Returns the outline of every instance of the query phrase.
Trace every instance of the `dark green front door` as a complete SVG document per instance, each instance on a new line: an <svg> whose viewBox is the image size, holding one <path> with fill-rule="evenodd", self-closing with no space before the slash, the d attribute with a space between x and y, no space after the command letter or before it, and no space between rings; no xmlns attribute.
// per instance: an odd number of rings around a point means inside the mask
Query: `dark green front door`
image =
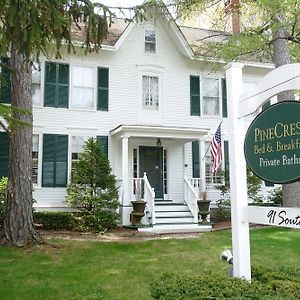
<svg viewBox="0 0 300 300"><path fill-rule="evenodd" d="M163 147L148 147L140 146L139 149L140 175L142 177L145 171L149 181L151 185L154 189L156 198L163 198Z"/></svg>

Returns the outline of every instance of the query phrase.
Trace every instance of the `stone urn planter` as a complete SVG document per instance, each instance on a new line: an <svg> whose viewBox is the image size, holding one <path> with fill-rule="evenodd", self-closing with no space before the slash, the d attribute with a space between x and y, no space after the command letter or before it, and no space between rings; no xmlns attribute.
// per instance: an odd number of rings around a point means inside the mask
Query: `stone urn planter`
<svg viewBox="0 0 300 300"><path fill-rule="evenodd" d="M135 200L131 201L131 202L133 206L133 209L130 216L131 218L131 222L133 226L138 226L142 225L141 222L142 217L145 215L145 207L147 202L142 200Z"/></svg>
<svg viewBox="0 0 300 300"><path fill-rule="evenodd" d="M207 217L209 215L210 211L210 200L207 200L207 194L206 192L202 192L200 196L200 198L197 202L198 207L199 211L198 213L199 217L199 223L202 224L208 224Z"/></svg>

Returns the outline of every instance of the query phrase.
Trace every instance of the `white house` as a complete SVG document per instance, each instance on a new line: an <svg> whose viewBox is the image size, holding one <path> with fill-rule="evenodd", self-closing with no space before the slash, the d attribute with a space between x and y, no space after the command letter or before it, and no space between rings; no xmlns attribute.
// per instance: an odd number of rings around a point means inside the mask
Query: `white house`
<svg viewBox="0 0 300 300"><path fill-rule="evenodd" d="M63 60L49 59L43 58L39 69L33 70L33 115L34 119L33 158L33 173L35 208L41 210L59 210L66 209L64 199L73 161L77 159L85 140L89 137L97 137L107 154L120 188L120 210L122 214L122 225L130 225L131 200L135 200L135 186L143 182L143 197L147 202L147 213L143 220L151 230L176 229L199 229L196 202L199 190L208 190L208 198L214 202L221 197L214 186L222 181L221 176L212 176L210 169L210 154L207 150L210 142L218 126L222 120L222 139L224 156L223 169L228 165L228 144L226 90L224 63L212 63L203 57L194 55L193 46L206 36L211 35L212 31L186 27L180 27L167 15L161 15L148 21L127 23L121 19L115 20L99 53L84 55L84 50L78 49L76 54L65 55ZM272 69L272 65L250 62L244 64L243 73L244 91L249 90L260 79ZM0 176L7 175L8 146L6 133L0 132ZM202 230L210 227L202 225Z"/></svg>

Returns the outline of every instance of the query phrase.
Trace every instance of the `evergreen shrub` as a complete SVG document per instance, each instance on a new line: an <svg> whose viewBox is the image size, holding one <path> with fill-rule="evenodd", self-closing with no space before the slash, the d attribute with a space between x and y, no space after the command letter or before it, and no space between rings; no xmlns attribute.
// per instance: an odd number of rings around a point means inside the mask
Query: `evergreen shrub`
<svg viewBox="0 0 300 300"><path fill-rule="evenodd" d="M70 207L74 208L82 213L82 217L85 222L85 225L95 231L102 231L108 228L112 228L117 226L118 218L117 207L118 209L118 189L117 191L115 176L111 174L111 169L110 164L105 154L95 138L89 138L85 144L83 153L80 154L78 161L74 163L74 167L72 171L71 182L67 188L67 192L66 201Z"/></svg>
<svg viewBox="0 0 300 300"><path fill-rule="evenodd" d="M300 282L298 278L281 272L259 272L253 275L253 279L251 283L245 280L217 275L208 273L200 275L188 275L180 273L166 273L153 279L151 286L151 294L154 299L167 300L186 299L224 299L245 300L249 299L254 300L266 300L272 299L276 300L283 299L299 299Z"/></svg>

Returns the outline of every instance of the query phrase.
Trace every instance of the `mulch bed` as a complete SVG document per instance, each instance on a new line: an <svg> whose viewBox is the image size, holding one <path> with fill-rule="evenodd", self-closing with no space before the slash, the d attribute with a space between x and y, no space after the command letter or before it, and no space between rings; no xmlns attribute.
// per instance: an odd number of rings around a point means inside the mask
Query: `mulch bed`
<svg viewBox="0 0 300 300"><path fill-rule="evenodd" d="M202 234L200 233L183 233L161 234L139 232L135 229L130 229L119 227L118 228L105 231L104 233L97 234L89 232L63 231L39 230L40 234L46 239L59 238L68 240L91 241L114 242L136 242L149 240L164 239L174 239L195 238ZM230 229L231 227L230 222L220 222L213 225L213 231Z"/></svg>

